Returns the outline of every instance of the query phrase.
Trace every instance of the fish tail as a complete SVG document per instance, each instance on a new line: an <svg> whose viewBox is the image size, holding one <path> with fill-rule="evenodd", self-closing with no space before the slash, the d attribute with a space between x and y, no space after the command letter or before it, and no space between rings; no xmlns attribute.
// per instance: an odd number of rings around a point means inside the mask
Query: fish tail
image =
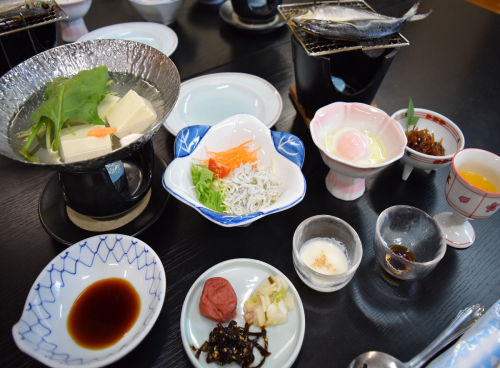
<svg viewBox="0 0 500 368"><path fill-rule="evenodd" d="M412 16L407 20L409 21L415 21L420 20L426 18L430 13L431 15L432 10L431 9L428 13L424 14L416 14Z"/></svg>
<svg viewBox="0 0 500 368"><path fill-rule="evenodd" d="M432 10L425 14L416 14L417 9L420 4L420 1L419 1L405 14L404 14L402 18L406 19L409 21L415 21L423 19L427 17L432 11Z"/></svg>
<svg viewBox="0 0 500 368"><path fill-rule="evenodd" d="M408 12L404 14L402 18L407 18L411 17L415 15L419 5L420 5L420 1L413 5L413 6Z"/></svg>

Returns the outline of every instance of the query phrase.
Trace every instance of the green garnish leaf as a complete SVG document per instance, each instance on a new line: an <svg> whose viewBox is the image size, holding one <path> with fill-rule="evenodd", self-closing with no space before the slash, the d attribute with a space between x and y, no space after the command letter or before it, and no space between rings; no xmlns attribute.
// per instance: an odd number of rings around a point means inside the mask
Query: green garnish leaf
<svg viewBox="0 0 500 368"><path fill-rule="evenodd" d="M47 82L46 84L47 88L44 94L45 101L51 98L55 93L58 87L69 79L70 78L64 77L57 77L59 78L54 78L52 82Z"/></svg>
<svg viewBox="0 0 500 368"><path fill-rule="evenodd" d="M36 123L35 127L28 139L27 144L23 147L23 151L27 152L39 128L40 122L45 122L49 119L54 123L53 127L54 137L51 145L53 150L57 152L59 145L59 138L60 132L65 122L69 119L84 121L90 124L104 125L104 123L99 117L97 111L97 107L104 97L111 92L107 87L108 83L108 71L106 65L89 70L82 71L71 78L60 77L55 79L51 82L47 83L47 88L44 95L46 99L30 117L31 123Z"/></svg>
<svg viewBox="0 0 500 368"><path fill-rule="evenodd" d="M408 131L410 126L415 125L416 125L420 117L414 116L414 106L413 102L411 98L409 98L409 103L407 111L405 114L405 117L406 115L408 119L407 124L407 131Z"/></svg>
<svg viewBox="0 0 500 368"><path fill-rule="evenodd" d="M191 171L193 179L193 183L195 184L195 189L198 199L208 208L214 211L220 212L224 212L225 206L223 203L224 198L220 191L214 189L214 182L215 180L213 172L209 170L207 166L199 164L198 165L192 164L191 167Z"/></svg>

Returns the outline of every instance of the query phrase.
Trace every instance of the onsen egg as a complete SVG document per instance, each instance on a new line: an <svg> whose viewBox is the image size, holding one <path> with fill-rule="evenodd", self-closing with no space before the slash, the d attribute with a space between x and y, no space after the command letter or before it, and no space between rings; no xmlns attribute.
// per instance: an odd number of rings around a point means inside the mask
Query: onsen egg
<svg viewBox="0 0 500 368"><path fill-rule="evenodd" d="M378 164L386 160L386 155L384 146L378 137L367 131L362 131L353 127L343 127L337 131L326 136L325 144L327 151L348 161L359 164L368 165Z"/></svg>
<svg viewBox="0 0 500 368"><path fill-rule="evenodd" d="M337 131L333 136L331 140L330 146L334 153L341 157L353 162L358 163L366 162L372 155L370 147L370 142L364 133L357 129L352 127L345 127Z"/></svg>

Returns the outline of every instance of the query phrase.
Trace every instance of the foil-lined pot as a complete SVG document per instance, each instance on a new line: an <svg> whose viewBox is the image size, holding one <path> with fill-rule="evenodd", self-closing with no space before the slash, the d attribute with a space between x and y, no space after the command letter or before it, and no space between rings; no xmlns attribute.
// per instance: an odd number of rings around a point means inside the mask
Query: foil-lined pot
<svg viewBox="0 0 500 368"><path fill-rule="evenodd" d="M164 54L155 48L133 41L102 39L69 44L48 50L33 57L13 68L0 79L0 154L17 161L49 169L76 172L95 170L107 164L126 157L150 140L163 124L172 110L178 98L180 87L180 77L175 64ZM108 88L122 96L131 89L151 102L157 113L157 118L142 134L138 139L105 155L87 160L72 163L54 162L48 163L27 161L19 153L24 143L16 134L30 128L29 117L43 101L43 94L47 83L58 77L71 77L80 71L94 68L103 65L107 65L110 77L114 82Z"/></svg>

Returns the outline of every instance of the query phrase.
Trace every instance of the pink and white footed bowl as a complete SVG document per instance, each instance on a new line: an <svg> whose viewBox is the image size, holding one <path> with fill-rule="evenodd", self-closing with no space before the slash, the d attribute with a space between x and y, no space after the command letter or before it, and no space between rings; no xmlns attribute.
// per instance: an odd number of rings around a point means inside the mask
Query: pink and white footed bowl
<svg viewBox="0 0 500 368"><path fill-rule="evenodd" d="M435 218L444 234L448 245L457 248L467 248L472 245L475 239L475 231L467 219L479 220L487 218L499 211L500 203L500 157L490 152L479 149L471 148L462 150L456 153L452 161L452 166L445 185L445 193L446 199L453 211L438 213ZM465 180L461 172L472 172L487 178L497 188L497 192L492 192L481 189Z"/></svg>
<svg viewBox="0 0 500 368"><path fill-rule="evenodd" d="M354 200L362 196L365 190L365 178L381 170L391 163L399 159L403 156L407 141L406 136L400 124L381 110L372 106L360 103L351 103L337 102L318 109L310 125L311 134L314 142L319 149L323 160L330 170L326 178L326 186L330 193L337 198L347 201ZM347 160L328 151L326 147L326 137L344 127L353 127L376 136L385 148L385 156L383 161L377 164L360 164Z"/></svg>
<svg viewBox="0 0 500 368"><path fill-rule="evenodd" d="M414 108L414 115L419 117L416 127L420 130L428 129L430 133L433 133L437 142L443 139L442 144L445 151L445 156L434 156L421 153L411 148L406 147L402 160L405 164L402 177L403 180L407 180L413 169L417 168L425 170L436 170L446 166L450 165L454 154L463 148L465 142L463 134L457 125L445 116L430 110L419 108ZM404 130L407 130L407 118L405 115L408 109L401 109L393 114L391 117L400 123Z"/></svg>

